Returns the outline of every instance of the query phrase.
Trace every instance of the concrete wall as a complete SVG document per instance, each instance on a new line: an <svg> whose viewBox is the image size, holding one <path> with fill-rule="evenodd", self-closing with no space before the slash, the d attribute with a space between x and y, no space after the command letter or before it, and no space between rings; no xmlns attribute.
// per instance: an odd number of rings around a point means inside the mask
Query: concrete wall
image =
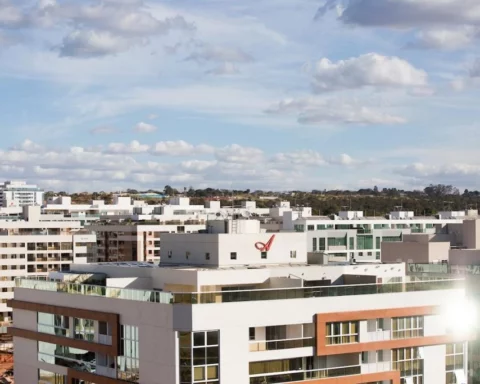
<svg viewBox="0 0 480 384"><path fill-rule="evenodd" d="M463 245L467 248L471 249L475 249L480 248L480 220L476 219L470 220L463 220L463 226L462 230L463 234Z"/></svg>
<svg viewBox="0 0 480 384"><path fill-rule="evenodd" d="M450 249L449 252L449 260L450 264L455 265L480 265L480 249Z"/></svg>

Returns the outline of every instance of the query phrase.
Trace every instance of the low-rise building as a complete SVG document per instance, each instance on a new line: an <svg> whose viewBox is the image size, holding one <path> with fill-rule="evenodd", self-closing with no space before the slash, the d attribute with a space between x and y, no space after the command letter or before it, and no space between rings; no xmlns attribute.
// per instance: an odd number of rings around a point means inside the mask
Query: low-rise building
<svg viewBox="0 0 480 384"><path fill-rule="evenodd" d="M35 384L39 382L69 383L216 384L272 384L276 383L337 384L381 383L398 384L438 384L465 383L467 368L467 348L471 327L466 314L469 308L462 279L428 279L406 276L404 263L358 265L344 264L324 266L307 263L305 233L285 232L265 233L254 220L220 220L211 222L206 234L166 234L162 241L169 254L157 265L146 263L107 263L75 265L70 273L54 272L45 280L23 278L16 281L15 296L10 305L14 308L14 327L10 330L15 342L15 377L21 384Z"/></svg>
<svg viewBox="0 0 480 384"><path fill-rule="evenodd" d="M43 199L44 191L37 186L28 184L26 181L7 181L0 185L0 207L9 207L35 205L41 206L43 203Z"/></svg>

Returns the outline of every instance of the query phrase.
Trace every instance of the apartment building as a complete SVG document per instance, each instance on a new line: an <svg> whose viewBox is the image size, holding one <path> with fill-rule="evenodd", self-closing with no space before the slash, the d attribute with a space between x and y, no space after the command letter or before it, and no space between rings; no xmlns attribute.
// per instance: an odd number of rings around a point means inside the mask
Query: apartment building
<svg viewBox="0 0 480 384"><path fill-rule="evenodd" d="M65 383L220 384L272 384L276 383L343 384L442 384L465 383L468 342L470 338L469 307L462 279L428 279L406 276L404 263L356 265L343 264L326 266L307 263L306 233L266 233L255 220L244 220L236 223L221 220L213 223L206 234L166 234L162 241L169 254L159 265L144 263L107 263L74 265L70 273L54 272L45 280L23 278L16 281L15 298L9 303L14 309L14 327L10 329L15 341L15 379L22 384Z"/></svg>
<svg viewBox="0 0 480 384"><path fill-rule="evenodd" d="M192 233L207 229L204 220L167 220L165 221L143 221L135 222L131 221L115 222L103 222L92 224L88 228L95 232L97 237L97 252L95 261L102 262L129 261L158 261L160 257L160 237L167 233Z"/></svg>
<svg viewBox="0 0 480 384"><path fill-rule="evenodd" d="M43 197L44 191L35 185L30 185L25 181L7 181L0 185L0 206L5 207L36 205L43 205Z"/></svg>
<svg viewBox="0 0 480 384"><path fill-rule="evenodd" d="M331 217L317 217L305 215L297 217L295 211L289 211L284 214L283 229L307 233L308 252L325 254L331 261L345 261L354 260L358 262L377 262L381 260L382 244L389 242L401 242L405 235L420 233L433 235L445 232L447 225L454 224L460 225L465 218L473 218L478 216L478 211L440 212L436 217L414 217L413 212L395 211L384 217L365 217L362 211L344 211Z"/></svg>
<svg viewBox="0 0 480 384"><path fill-rule="evenodd" d="M1 259L0 282L0 322L7 322L11 320L11 308L6 304L7 300L13 298L14 279L18 277L33 276L45 276L52 271L67 271L71 263L83 263L93 256L96 240L95 234L84 230L80 222L76 221L55 221L45 220L45 216L41 215L40 206L24 206L20 219L0 219L0 255Z"/></svg>

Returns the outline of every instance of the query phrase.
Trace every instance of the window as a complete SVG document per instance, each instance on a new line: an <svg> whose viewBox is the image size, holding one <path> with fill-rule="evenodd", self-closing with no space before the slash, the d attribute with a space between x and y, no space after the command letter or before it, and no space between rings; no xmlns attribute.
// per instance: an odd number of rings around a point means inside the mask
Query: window
<svg viewBox="0 0 480 384"><path fill-rule="evenodd" d="M357 249L362 250L366 250L373 249L373 236L371 235L357 235Z"/></svg>
<svg viewBox="0 0 480 384"><path fill-rule="evenodd" d="M334 322L326 324L326 344L328 345L341 344L354 343L358 342L359 338L358 327L358 321L348 321L346 322Z"/></svg>
<svg viewBox="0 0 480 384"><path fill-rule="evenodd" d="M314 231L315 230L315 226L313 225L308 225L307 228L308 231Z"/></svg>
<svg viewBox="0 0 480 384"><path fill-rule="evenodd" d="M254 327L250 327L249 330L249 339L250 341L255 340L255 329Z"/></svg>
<svg viewBox="0 0 480 384"><path fill-rule="evenodd" d="M319 243L319 251L322 251L326 250L326 239L324 238L320 238L318 239Z"/></svg>
<svg viewBox="0 0 480 384"><path fill-rule="evenodd" d="M400 236L386 236L382 237L382 242L391 242L402 241L402 234L398 235Z"/></svg>
<svg viewBox="0 0 480 384"><path fill-rule="evenodd" d="M377 362L383 362L384 360L384 355L383 350L378 350L377 353Z"/></svg>
<svg viewBox="0 0 480 384"><path fill-rule="evenodd" d="M174 251L169 250L167 254L168 258L172 258L173 252Z"/></svg>
<svg viewBox="0 0 480 384"><path fill-rule="evenodd" d="M121 325L120 330L120 354L117 358L117 378L131 382L139 382L139 342L138 327L129 325Z"/></svg>
<svg viewBox="0 0 480 384"><path fill-rule="evenodd" d="M423 358L421 355L421 349L417 347L411 348L392 349L392 366L393 370L397 370L401 372L401 384L422 384L423 380ZM406 379L410 379L407 381Z"/></svg>
<svg viewBox="0 0 480 384"><path fill-rule="evenodd" d="M296 258L297 256L297 254L296 250L292 250L294 251L290 251L290 258Z"/></svg>
<svg viewBox="0 0 480 384"><path fill-rule="evenodd" d="M401 317L392 319L392 339L398 339L416 337L423 336L423 316L415 316L411 317Z"/></svg>
<svg viewBox="0 0 480 384"><path fill-rule="evenodd" d="M324 224L317 224L317 230L324 230L326 229L326 225Z"/></svg>
<svg viewBox="0 0 480 384"><path fill-rule="evenodd" d="M186 251L185 255L187 260L189 259L190 253L189 251Z"/></svg>
<svg viewBox="0 0 480 384"><path fill-rule="evenodd" d="M376 254L376 256L375 256L377 260L380 260L381 256L379 251L377 251Z"/></svg>
<svg viewBox="0 0 480 384"><path fill-rule="evenodd" d="M346 243L347 238L346 236L338 238L330 237L328 239L328 246L344 246L348 245Z"/></svg>
<svg viewBox="0 0 480 384"><path fill-rule="evenodd" d="M89 341L94 341L95 332L94 321L89 319L78 318L74 318L74 338Z"/></svg>
<svg viewBox="0 0 480 384"><path fill-rule="evenodd" d="M290 358L292 359L275 360L255 362L249 362L249 371L250 375L256 375L272 373L278 372L295 371L302 370L305 366L304 362L302 358Z"/></svg>
<svg viewBox="0 0 480 384"><path fill-rule="evenodd" d="M179 355L180 377L180 384L202 383L211 384L219 384L219 331L200 332L179 332Z"/></svg>
<svg viewBox="0 0 480 384"><path fill-rule="evenodd" d="M230 255L230 259L232 260L236 260L237 258L237 253L235 252L231 252Z"/></svg>
<svg viewBox="0 0 480 384"><path fill-rule="evenodd" d="M294 226L294 230L297 232L304 232L304 225L300 225L296 224Z"/></svg>
<svg viewBox="0 0 480 384"><path fill-rule="evenodd" d="M367 364L368 362L368 353L367 351L363 351L362 353L361 351L361 360L362 364Z"/></svg>
<svg viewBox="0 0 480 384"><path fill-rule="evenodd" d="M380 249L381 247L381 237L376 237L376 249Z"/></svg>
<svg viewBox="0 0 480 384"><path fill-rule="evenodd" d="M446 344L446 384L460 384L456 376L456 371L464 371L464 343L458 343L454 344Z"/></svg>
<svg viewBox="0 0 480 384"><path fill-rule="evenodd" d="M48 314L50 313L37 312L37 331L43 333L60 336L66 337L70 337L69 323L69 317L60 315Z"/></svg>
<svg viewBox="0 0 480 384"><path fill-rule="evenodd" d="M350 237L349 240L349 249L351 250L355 248L354 241L354 237Z"/></svg>
<svg viewBox="0 0 480 384"><path fill-rule="evenodd" d="M261 259L267 259L267 252L261 252Z"/></svg>
<svg viewBox="0 0 480 384"><path fill-rule="evenodd" d="M377 330L383 330L385 329L384 324L384 319L382 318L378 318L376 321L376 326Z"/></svg>
<svg viewBox="0 0 480 384"><path fill-rule="evenodd" d="M38 372L38 384L64 384L65 382L65 376L56 373L43 370L39 369Z"/></svg>
<svg viewBox="0 0 480 384"><path fill-rule="evenodd" d="M205 258L206 260L210 260L210 253L206 252L208 253L205 253Z"/></svg>
<svg viewBox="0 0 480 384"><path fill-rule="evenodd" d="M38 344L38 361L62 366L94 373L96 369L96 364L95 353L85 350L39 341Z"/></svg>
<svg viewBox="0 0 480 384"><path fill-rule="evenodd" d="M315 238L312 238L312 250L313 252L317 251L317 238L313 237Z"/></svg>

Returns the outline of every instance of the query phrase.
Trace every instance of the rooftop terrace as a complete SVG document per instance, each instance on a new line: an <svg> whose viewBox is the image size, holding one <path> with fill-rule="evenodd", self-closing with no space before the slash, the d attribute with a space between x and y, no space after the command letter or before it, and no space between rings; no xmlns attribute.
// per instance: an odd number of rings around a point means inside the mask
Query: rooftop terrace
<svg viewBox="0 0 480 384"><path fill-rule="evenodd" d="M347 296L379 294L454 289L463 287L464 279L436 278L406 276L407 282L376 284L338 285L306 287L263 289L227 290L222 291L182 293L151 290L142 290L94 285L61 282L45 278L19 278L15 279L16 287L36 290L110 298L166 304L215 304L233 302L298 299L338 296Z"/></svg>

